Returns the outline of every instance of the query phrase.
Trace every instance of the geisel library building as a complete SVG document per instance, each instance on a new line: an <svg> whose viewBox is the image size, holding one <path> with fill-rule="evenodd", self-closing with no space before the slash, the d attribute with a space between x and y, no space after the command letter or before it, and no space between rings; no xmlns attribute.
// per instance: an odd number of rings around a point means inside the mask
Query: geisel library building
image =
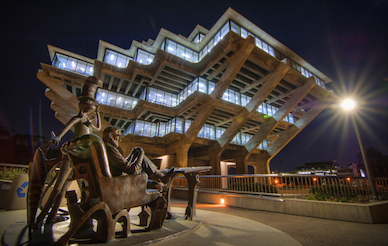
<svg viewBox="0 0 388 246"><path fill-rule="evenodd" d="M52 102L51 107L55 112L55 117L65 125L73 115L78 114L78 99L85 79L92 75L98 77L103 81L103 86L96 92L96 99L100 104L103 128L112 125L122 130L124 136L121 143L125 155L134 147L141 146L149 157L161 168L170 167L212 166L212 174L222 174L270 173L270 160L334 99L334 95L326 89L325 84L332 80L285 46L231 8L229 8L209 31L198 24L188 37L172 33L162 28L154 41L150 39L142 42L133 41L129 49L124 49L100 40L96 59L86 57L49 45L51 64L41 64L42 68L36 76L48 87L45 94Z"/></svg>

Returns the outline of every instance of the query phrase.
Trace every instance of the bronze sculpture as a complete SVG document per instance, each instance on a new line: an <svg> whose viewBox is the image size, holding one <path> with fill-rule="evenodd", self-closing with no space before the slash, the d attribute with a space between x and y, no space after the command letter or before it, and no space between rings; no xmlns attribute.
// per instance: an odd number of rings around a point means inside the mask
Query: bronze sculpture
<svg viewBox="0 0 388 246"><path fill-rule="evenodd" d="M60 203L69 185L70 178L77 181L82 194L80 203L74 192L68 192L68 206L72 222L69 230L56 244L66 244L75 232L79 230L83 224L94 217L98 222L97 233L99 240L104 242L114 240L115 223L119 221L123 222L123 235L128 236L130 232L128 210L135 206L147 206L151 208L151 219L147 229L149 230L161 227L167 212L167 202L161 191L157 190L147 192L147 185L148 175L142 170L147 170L150 174L154 173L158 180L166 182L174 171L172 168L166 176L158 170L139 147L130 156L131 164L138 169L130 175L113 177L110 171L109 162L105 145L101 138L92 134L92 129L99 130L100 126L100 117L94 95L98 86L102 84L98 78L90 77L85 82L79 104L79 114L71 119L58 135L52 134L52 139L43 151L39 148L35 153L34 159L30 167L29 174L30 181L27 205L27 217L29 234L30 238L32 230L40 228L48 212L51 211L45 223L53 223ZM43 196L42 192L49 169L60 167L54 188L40 214L36 217L37 210ZM50 144L58 145L61 139L73 126L74 133L71 141L61 146L62 158L47 160L45 156L46 151ZM150 169L141 169L141 167L148 165ZM96 126L91 122L94 118L97 122Z"/></svg>

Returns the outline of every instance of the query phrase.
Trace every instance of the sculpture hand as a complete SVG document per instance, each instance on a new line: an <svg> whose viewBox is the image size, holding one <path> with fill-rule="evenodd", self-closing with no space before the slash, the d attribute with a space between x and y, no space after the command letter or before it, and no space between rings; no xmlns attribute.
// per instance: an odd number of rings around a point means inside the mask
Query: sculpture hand
<svg viewBox="0 0 388 246"><path fill-rule="evenodd" d="M51 140L50 140L52 143L53 144L56 146L58 146L60 141L60 139L56 136L54 132L51 132Z"/></svg>

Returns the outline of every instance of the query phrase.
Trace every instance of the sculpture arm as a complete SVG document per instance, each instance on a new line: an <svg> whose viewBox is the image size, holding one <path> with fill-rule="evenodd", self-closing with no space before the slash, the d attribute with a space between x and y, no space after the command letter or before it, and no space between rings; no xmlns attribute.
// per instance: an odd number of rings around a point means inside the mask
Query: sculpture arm
<svg viewBox="0 0 388 246"><path fill-rule="evenodd" d="M100 131L101 129L101 121L100 112L98 111L99 105L98 105L95 113L96 115L96 120L97 124L96 126L92 124L92 126L93 130Z"/></svg>
<svg viewBox="0 0 388 246"><path fill-rule="evenodd" d="M81 118L78 114L77 116L74 116L65 126L60 132L58 135L54 135L56 134L53 132L51 133L52 141L55 145L58 145L62 138L71 128L72 127L81 120Z"/></svg>
<svg viewBox="0 0 388 246"><path fill-rule="evenodd" d="M108 144L106 144L106 148L110 167L112 175L113 176L117 176L121 175L121 171L129 174L133 174L134 172L134 167L129 165L128 164L128 160L124 158L117 148Z"/></svg>

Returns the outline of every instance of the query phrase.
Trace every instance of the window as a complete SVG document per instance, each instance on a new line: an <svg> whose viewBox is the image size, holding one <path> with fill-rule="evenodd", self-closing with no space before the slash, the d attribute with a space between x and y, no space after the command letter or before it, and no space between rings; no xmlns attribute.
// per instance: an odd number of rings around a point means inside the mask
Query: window
<svg viewBox="0 0 388 246"><path fill-rule="evenodd" d="M138 49L137 52L136 61L140 63L146 65L150 65L148 64L152 63L153 59L155 55L144 50Z"/></svg>
<svg viewBox="0 0 388 246"><path fill-rule="evenodd" d="M104 62L118 67L121 68L127 67L130 60L134 60L130 57L125 55L109 49L106 49L105 52L104 58L103 60Z"/></svg>
<svg viewBox="0 0 388 246"><path fill-rule="evenodd" d="M88 76L93 75L93 65L94 64L71 57L62 54L56 53L52 62L52 65L61 69L66 70Z"/></svg>

